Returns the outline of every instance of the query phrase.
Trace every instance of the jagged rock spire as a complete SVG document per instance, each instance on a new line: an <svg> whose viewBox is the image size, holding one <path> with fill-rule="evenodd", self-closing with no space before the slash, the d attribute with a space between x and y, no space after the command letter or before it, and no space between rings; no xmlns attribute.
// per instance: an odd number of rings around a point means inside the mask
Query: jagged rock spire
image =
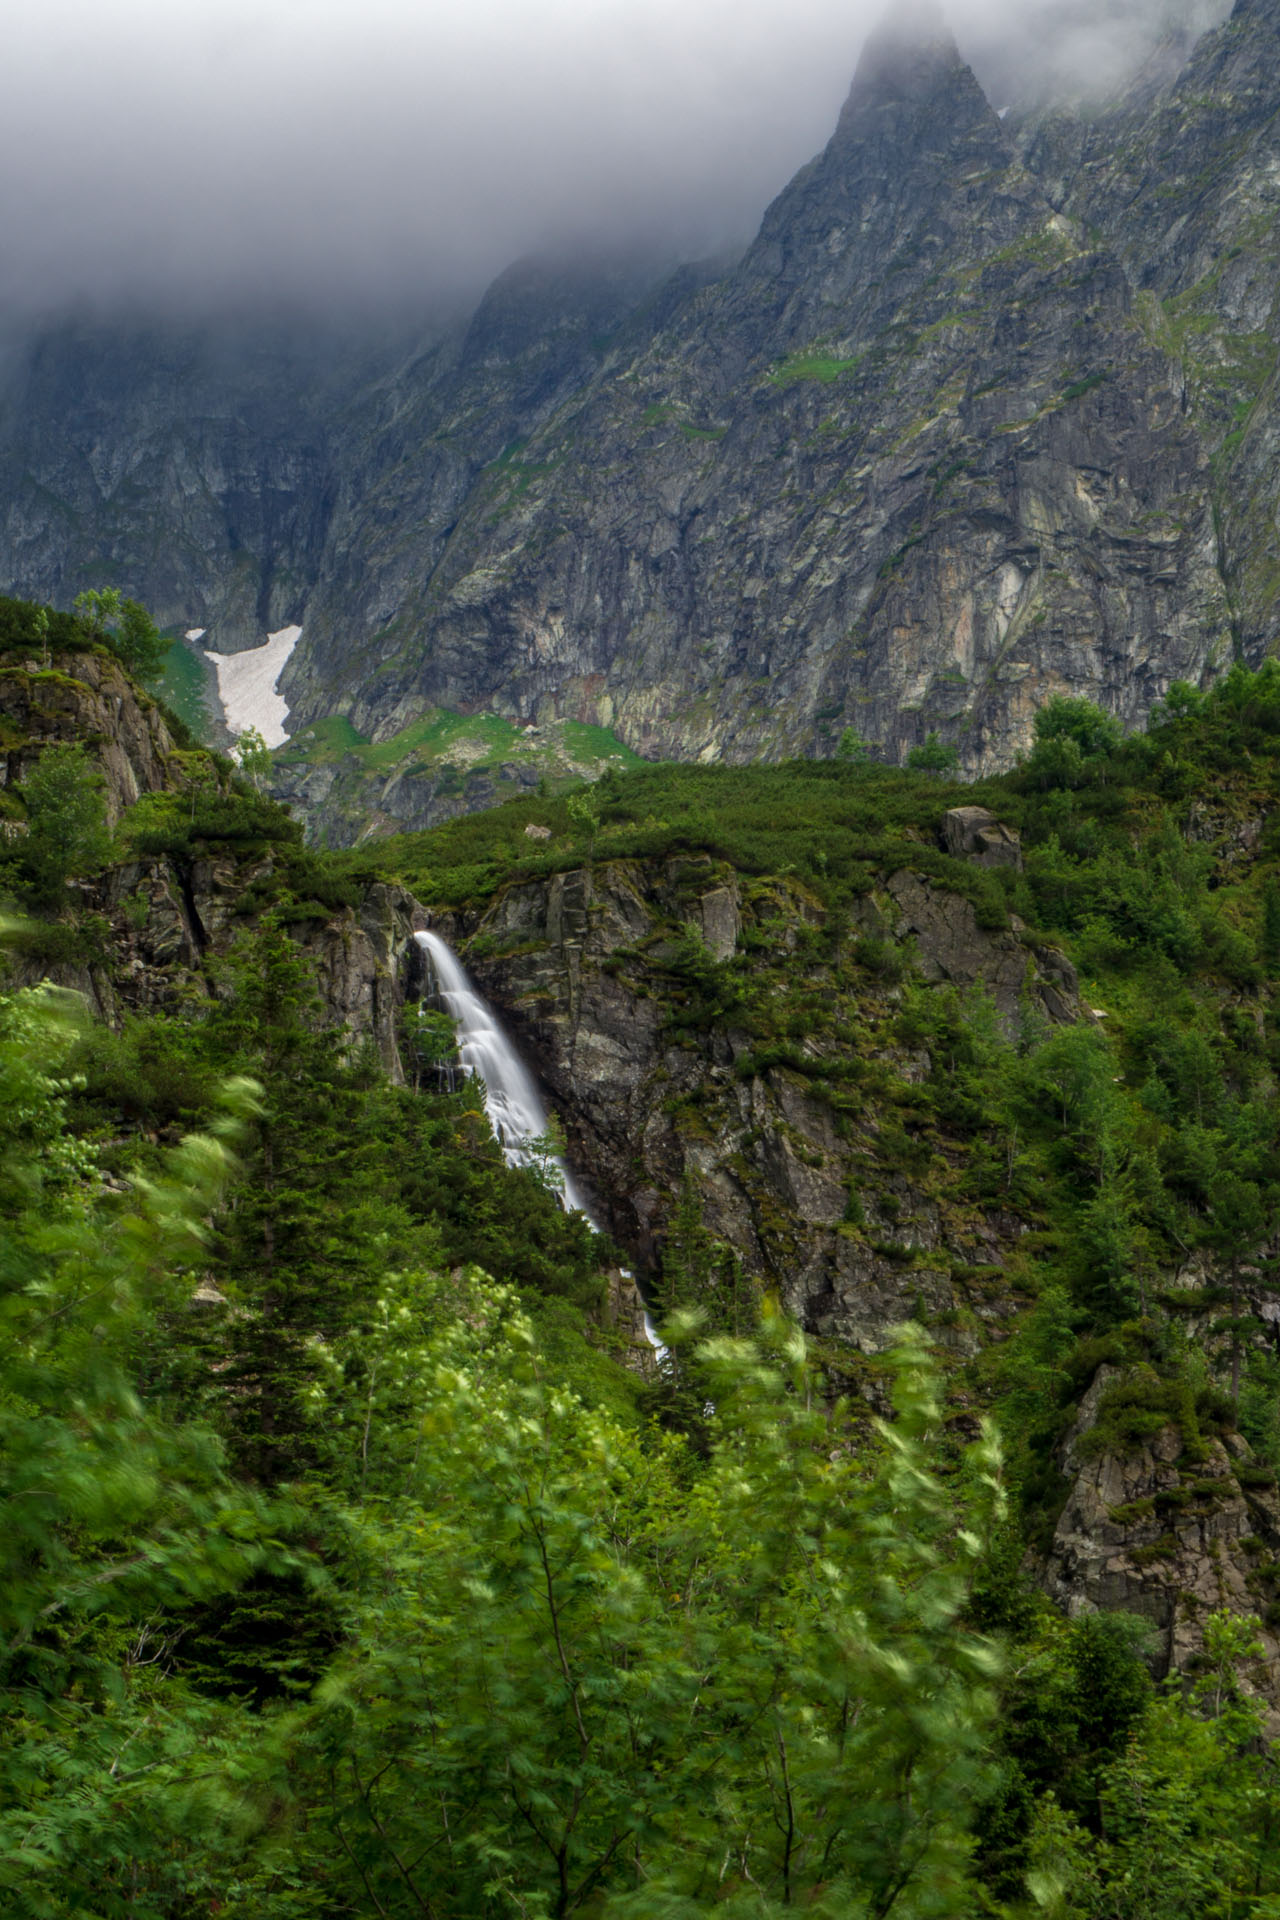
<svg viewBox="0 0 1280 1920"><path fill-rule="evenodd" d="M772 325L759 344L774 355L821 331L857 343L884 327L944 258L957 264L1004 247L1048 216L1048 207L1016 157L1004 129L960 51L938 7L925 0L898 5L867 41L835 132L826 149L774 202L736 278L757 322L772 309Z"/></svg>
<svg viewBox="0 0 1280 1920"><path fill-rule="evenodd" d="M893 7L865 43L836 131L836 143L876 135L878 122L894 121L893 135L932 140L951 138L960 123L978 123L1003 145L998 123L976 78L966 64L940 8L929 0L907 0L905 5Z"/></svg>
<svg viewBox="0 0 1280 1920"><path fill-rule="evenodd" d="M940 70L964 70L964 62L940 7L931 0L906 0L904 5L892 7L866 41L841 119L842 124L868 102L927 95L932 90Z"/></svg>

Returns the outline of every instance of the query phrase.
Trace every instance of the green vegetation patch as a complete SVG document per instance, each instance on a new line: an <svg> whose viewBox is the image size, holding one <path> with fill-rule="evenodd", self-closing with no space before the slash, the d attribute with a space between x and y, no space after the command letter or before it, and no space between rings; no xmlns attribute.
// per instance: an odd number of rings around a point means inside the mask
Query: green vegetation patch
<svg viewBox="0 0 1280 1920"><path fill-rule="evenodd" d="M1004 926L1007 916L1002 876L949 857L937 845L942 813L950 805L981 798L986 788L950 784L923 773L829 761L796 761L779 765L719 767L640 763L607 772L591 790L596 824L572 817L570 798L552 795L521 797L481 815L466 816L420 834L397 836L345 857L363 870L395 873L431 904L477 907L505 880L572 868L587 856L642 859L704 854L726 862L745 877L792 873L828 902L870 890L873 872L908 867L934 876L972 900L984 925ZM548 825L554 838L544 853L530 853L525 826Z"/></svg>
<svg viewBox="0 0 1280 1920"><path fill-rule="evenodd" d="M279 750L277 757L286 764L304 761L313 765L328 765L369 745L366 739L346 716L334 715L318 720L291 737L286 745Z"/></svg>
<svg viewBox="0 0 1280 1920"><path fill-rule="evenodd" d="M770 384L783 387L801 381L815 381L828 384L855 369L866 355L860 354L844 359L825 354L802 351L789 357L769 372L767 377Z"/></svg>
<svg viewBox="0 0 1280 1920"><path fill-rule="evenodd" d="M477 765L526 751L526 738L518 724L494 714L466 715L439 707L384 741L373 743L364 738L346 716L329 716L297 734L279 754L282 761L326 765L349 757L371 772L388 772L411 761L435 761L462 743L475 749L472 757Z"/></svg>
<svg viewBox="0 0 1280 1920"><path fill-rule="evenodd" d="M178 636L172 640L161 669L157 690L164 703L183 723L195 739L208 743L213 731L215 714L210 702L211 686L210 670L197 653L194 645Z"/></svg>
<svg viewBox="0 0 1280 1920"><path fill-rule="evenodd" d="M1051 700L1021 771L974 787L848 759L764 767L632 766L339 860L307 853L293 824L217 755L185 752L109 836L91 741L55 745L4 795L7 897L46 919L18 941L22 962L107 965L121 922L84 911L84 887L122 853L165 862L174 889L216 851L245 933L172 970L173 992L93 1026L35 994L0 995L0 1261L9 1279L0 1362L11 1552L1 1575L0 1792L22 1812L0 1836L0 1875L53 1920L112 1914L422 1915L850 1912L1023 1915L1046 1889L1060 1915L1258 1915L1280 1909L1280 1791L1257 1692L1257 1621L1223 1610L1194 1616L1203 1651L1173 1689L1153 1689L1148 1623L1112 1612L1065 1619L1030 1584L1026 1547L1048 1549L1067 1488L1058 1467L1084 1391L1107 1368L1082 1453L1136 1455L1175 1429L1179 1482L1111 1510L1154 1586L1171 1580L1185 1530L1244 1488L1260 1535L1207 1548L1261 1559L1280 1450L1280 1363L1249 1301L1280 1226L1280 668L1231 671L1209 697L1175 686L1148 734L1130 739L1086 701ZM326 1015L313 958L288 929L356 905L378 862L411 878L423 899L476 913L507 881L610 859L648 892L653 926L607 967L657 1008L668 1051L700 1068L687 1082L662 1066L664 1111L695 1153L724 1147L775 1272L795 1272L799 1211L757 1180L760 1127L723 1066L788 1096L769 1129L801 1166L832 1171L837 1234L889 1264L926 1330L977 1336L990 1311L1001 1337L938 1368L918 1334L874 1360L830 1339L828 1373L706 1223L692 1173L665 1221L661 1291L671 1356L656 1386L621 1372L600 1308L612 1251L535 1171L508 1167L470 1082L452 1086L448 1016L410 1003L400 1023L406 1086ZM928 985L865 896L896 867L923 873L1043 959L1061 942L1109 1017L1050 1025L1034 1007L1006 1034L984 992ZM942 810L963 799L1021 827L1025 866L989 872L941 852ZM463 738L477 720L438 712L377 749L340 721L310 731L310 748L352 758ZM717 961L688 911L721 886L737 886L741 938ZM1187 1304L1218 1316L1193 1332L1160 1308L1169 1273L1193 1256L1210 1280ZM999 1415L1013 1515L993 1501L995 1450L965 1447L985 1407ZM894 1444L870 1438L863 1383L896 1381ZM938 1217L956 1304L915 1226ZM135 930L167 903L138 884L122 913ZM1277 1562L1247 1574L1275 1626ZM565 725L564 748L613 745L606 730ZM822 1142L798 1124L806 1101L824 1105ZM516 955L523 925L487 949Z"/></svg>
<svg viewBox="0 0 1280 1920"><path fill-rule="evenodd" d="M410 759L435 759L462 742L479 749L476 760L489 760L517 752L523 744L522 732L513 722L495 715L464 715L445 709L439 709L383 742L356 748L355 753L364 765L374 770L388 770Z"/></svg>
<svg viewBox="0 0 1280 1920"><path fill-rule="evenodd" d="M561 727L565 748L576 759L595 762L610 760L618 761L628 767L640 767L646 763L607 727L578 721L565 721Z"/></svg>

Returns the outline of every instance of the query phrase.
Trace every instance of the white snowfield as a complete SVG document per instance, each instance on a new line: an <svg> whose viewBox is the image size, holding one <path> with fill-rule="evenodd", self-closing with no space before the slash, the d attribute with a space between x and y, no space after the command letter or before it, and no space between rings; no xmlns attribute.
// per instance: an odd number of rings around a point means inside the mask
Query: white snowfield
<svg viewBox="0 0 1280 1920"><path fill-rule="evenodd" d="M195 642L203 638L207 629L203 628L193 628L186 630L184 638L190 642Z"/></svg>
<svg viewBox="0 0 1280 1920"><path fill-rule="evenodd" d="M233 654L203 650L216 669L219 695L228 729L237 738L251 728L259 732L268 747L274 748L284 744L288 737L284 726L289 710L286 700L277 691L277 684L303 630L294 624L269 635L266 645Z"/></svg>

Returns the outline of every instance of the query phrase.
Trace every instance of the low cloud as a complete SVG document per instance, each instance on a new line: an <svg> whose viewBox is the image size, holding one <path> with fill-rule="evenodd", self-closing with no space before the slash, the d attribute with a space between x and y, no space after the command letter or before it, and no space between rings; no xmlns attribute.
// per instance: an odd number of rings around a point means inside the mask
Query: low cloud
<svg viewBox="0 0 1280 1920"><path fill-rule="evenodd" d="M76 302L202 310L271 301L334 309L470 295L515 255L580 237L616 245L639 240L689 255L749 236L766 202L828 138L867 30L884 8L857 0L575 0L360 0L271 0L267 9L238 0L48 0L9 27L0 90L0 307L37 311ZM948 15L993 95L1087 88L1095 74L1133 67L1162 32L1209 24L1226 10L1220 0L1137 0L1131 5L1012 0L956 0Z"/></svg>

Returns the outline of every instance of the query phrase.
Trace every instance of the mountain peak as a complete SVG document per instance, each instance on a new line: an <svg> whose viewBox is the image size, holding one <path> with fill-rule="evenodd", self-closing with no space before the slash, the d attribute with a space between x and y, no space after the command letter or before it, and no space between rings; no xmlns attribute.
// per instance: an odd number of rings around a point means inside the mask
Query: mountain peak
<svg viewBox="0 0 1280 1920"><path fill-rule="evenodd" d="M838 323L850 343L871 338L930 277L940 260L976 259L1010 244L1031 224L1042 224L1049 208L1021 166L1003 128L936 6L925 0L905 0L867 41L835 131L825 151L793 180L767 211L758 236L734 279L748 293L757 316L772 306L776 317L766 351L779 352Z"/></svg>
<svg viewBox="0 0 1280 1920"><path fill-rule="evenodd" d="M936 89L941 76L971 76L940 8L930 0L906 0L904 5L894 7L869 37L865 44L841 118L842 126L868 105L882 105L892 101L910 103L929 97Z"/></svg>

